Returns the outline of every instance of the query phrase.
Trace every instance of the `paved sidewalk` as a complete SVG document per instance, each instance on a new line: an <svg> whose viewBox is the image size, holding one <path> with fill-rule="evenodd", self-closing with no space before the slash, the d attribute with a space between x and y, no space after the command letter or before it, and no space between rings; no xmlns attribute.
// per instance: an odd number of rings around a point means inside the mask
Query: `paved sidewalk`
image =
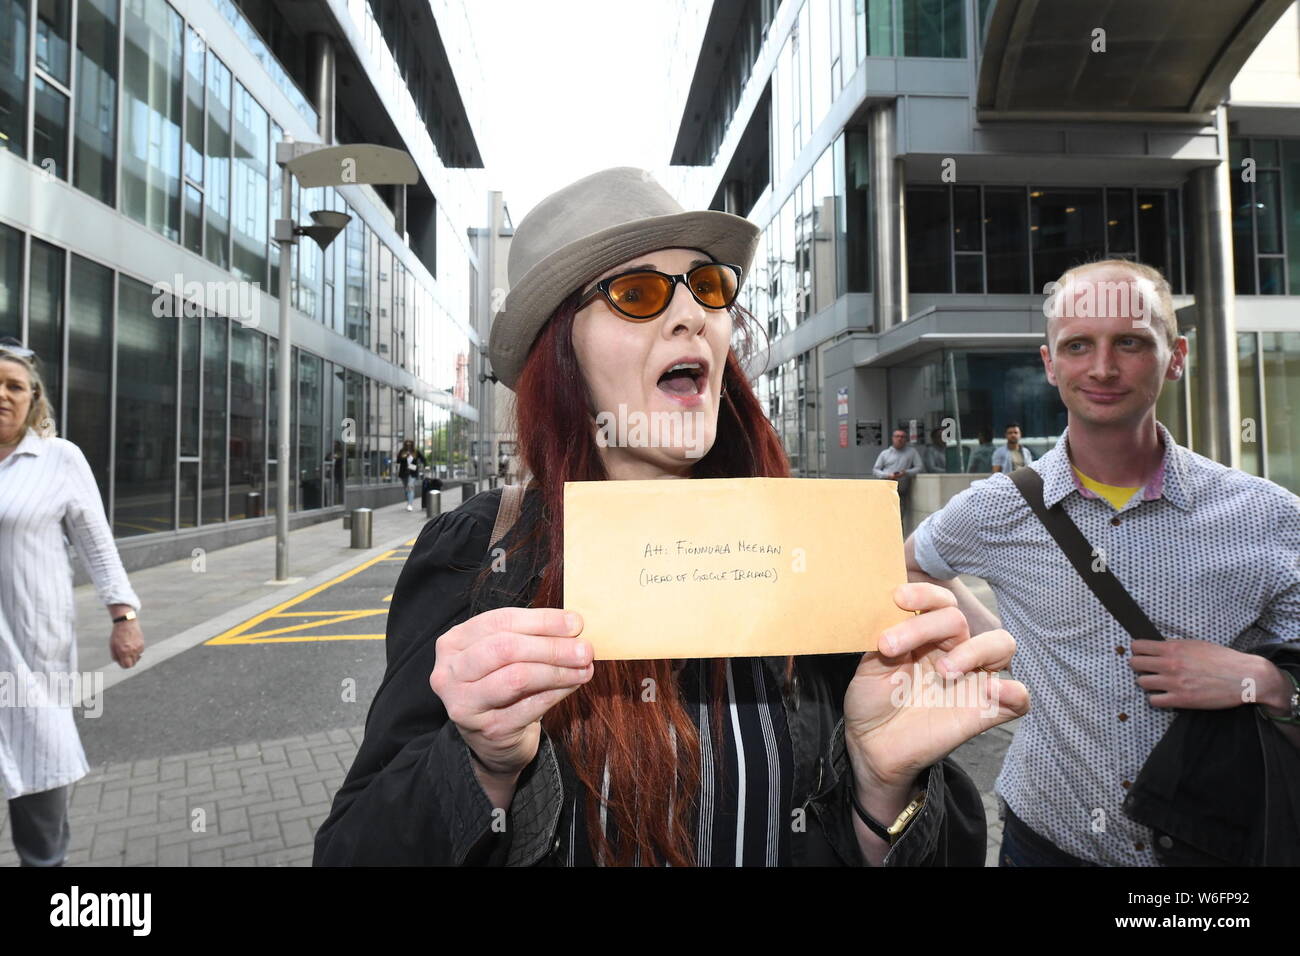
<svg viewBox="0 0 1300 956"><path fill-rule="evenodd" d="M72 787L68 865L100 866L286 866L310 866L315 831L324 820L362 738L361 726L309 735L98 767ZM0 801L0 866L18 865L8 826L7 802Z"/></svg>

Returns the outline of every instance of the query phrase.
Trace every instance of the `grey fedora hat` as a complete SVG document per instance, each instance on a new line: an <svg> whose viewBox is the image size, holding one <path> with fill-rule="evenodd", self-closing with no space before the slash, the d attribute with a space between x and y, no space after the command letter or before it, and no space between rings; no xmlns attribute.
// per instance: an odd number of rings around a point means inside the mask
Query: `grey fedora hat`
<svg viewBox="0 0 1300 956"><path fill-rule="evenodd" d="M632 167L615 167L586 176L543 199L516 227L510 248L507 270L510 288L502 307L494 316L489 339L489 356L495 376L513 390L538 332L566 297L604 272L641 253L672 247L700 249L718 261L739 265L747 277L760 234L759 228L747 219L718 211L687 211L646 171Z"/></svg>

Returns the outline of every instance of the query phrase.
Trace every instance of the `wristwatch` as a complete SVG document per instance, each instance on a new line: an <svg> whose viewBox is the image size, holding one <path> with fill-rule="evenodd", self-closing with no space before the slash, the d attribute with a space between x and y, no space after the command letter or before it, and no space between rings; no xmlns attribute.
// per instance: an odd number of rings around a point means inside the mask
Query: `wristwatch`
<svg viewBox="0 0 1300 956"><path fill-rule="evenodd" d="M925 791L923 791L908 804L889 827L885 827L870 816L863 808L857 799L853 782L849 781L849 790L851 802L857 815L870 830L880 838L892 846L919 813L925 802Z"/></svg>
<svg viewBox="0 0 1300 956"><path fill-rule="evenodd" d="M128 610L125 614L111 619L113 624L136 620L137 616L134 610Z"/></svg>
<svg viewBox="0 0 1300 956"><path fill-rule="evenodd" d="M1289 714L1284 717L1277 717L1264 710L1265 715L1271 719L1280 722L1296 724L1300 724L1300 682L1290 671L1282 670L1292 683L1292 692L1289 702Z"/></svg>

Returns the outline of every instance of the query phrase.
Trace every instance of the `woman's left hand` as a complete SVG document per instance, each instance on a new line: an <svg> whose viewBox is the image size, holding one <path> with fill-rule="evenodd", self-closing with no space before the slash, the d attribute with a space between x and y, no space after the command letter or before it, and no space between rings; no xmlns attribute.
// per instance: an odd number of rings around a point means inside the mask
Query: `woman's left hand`
<svg viewBox="0 0 1300 956"><path fill-rule="evenodd" d="M132 620L114 624L110 641L110 652L113 659L120 667L128 669L134 666L142 655L145 646L143 636L138 621Z"/></svg>
<svg viewBox="0 0 1300 956"><path fill-rule="evenodd" d="M921 771L942 759L959 745L982 732L1028 712L1028 690L1018 681L999 679L995 674L1008 666L1015 651L1015 641L1006 630L994 630L972 637L952 591L934 584L910 583L897 588L893 599L902 608L922 613L888 629L880 636L878 651L865 653L846 692L844 704L846 746L860 788L899 792L910 788Z"/></svg>

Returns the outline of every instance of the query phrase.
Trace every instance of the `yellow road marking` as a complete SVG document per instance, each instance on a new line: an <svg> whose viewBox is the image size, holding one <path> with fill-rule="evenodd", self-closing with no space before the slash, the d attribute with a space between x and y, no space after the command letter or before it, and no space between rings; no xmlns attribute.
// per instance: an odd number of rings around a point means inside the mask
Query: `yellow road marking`
<svg viewBox="0 0 1300 956"><path fill-rule="evenodd" d="M289 610L331 587L379 563L390 560L400 549L391 549L297 596L296 596L205 642L209 645L222 645L325 640L360 640L383 639L384 634L346 635L324 635L314 634L295 637L276 637L270 636L386 613L386 609L374 609L314 612ZM258 626L278 617L332 617L332 619L313 622L301 621L289 627L273 628L269 630L256 630Z"/></svg>
<svg viewBox="0 0 1300 956"><path fill-rule="evenodd" d="M382 602L391 602L394 595L391 593L382 598Z"/></svg>

